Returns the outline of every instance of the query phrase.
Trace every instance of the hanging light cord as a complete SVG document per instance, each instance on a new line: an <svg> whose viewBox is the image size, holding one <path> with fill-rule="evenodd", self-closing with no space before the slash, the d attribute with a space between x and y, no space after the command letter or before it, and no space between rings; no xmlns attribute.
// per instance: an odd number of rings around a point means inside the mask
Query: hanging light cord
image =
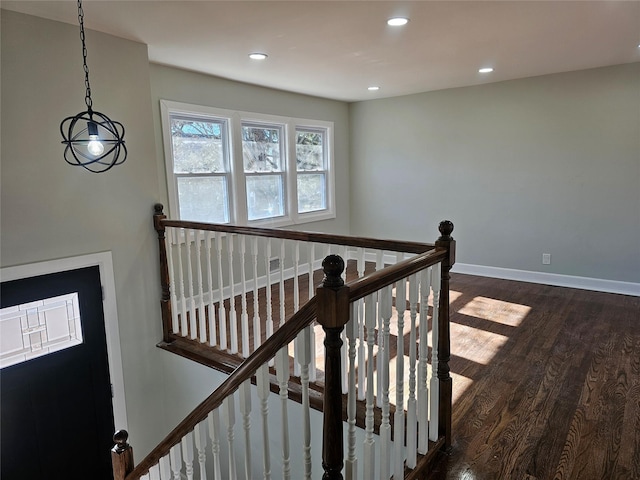
<svg viewBox="0 0 640 480"><path fill-rule="evenodd" d="M89 69L87 63L87 50L85 42L84 19L84 14L81 0L78 0L77 4L78 6L78 17L80 28L80 37L82 44L83 66L85 74L85 88L86 86L85 102L88 109L90 116L92 112L92 106L91 91L89 79Z"/></svg>

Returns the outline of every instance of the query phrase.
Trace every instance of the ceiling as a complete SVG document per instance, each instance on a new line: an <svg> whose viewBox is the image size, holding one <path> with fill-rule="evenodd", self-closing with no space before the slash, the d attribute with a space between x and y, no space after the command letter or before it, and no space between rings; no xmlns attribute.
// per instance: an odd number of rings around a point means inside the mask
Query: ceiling
<svg viewBox="0 0 640 480"><path fill-rule="evenodd" d="M249 83L344 101L364 100L640 61L640 1L349 1L153 1L84 0L85 27L148 44L150 61ZM3 1L2 8L78 25L76 1ZM385 23L388 18L400 15L411 20L405 27L390 27ZM265 61L249 60L248 53L256 51L268 53ZM492 74L480 74L477 69L488 66L495 68ZM381 89L374 92L366 90L373 84Z"/></svg>

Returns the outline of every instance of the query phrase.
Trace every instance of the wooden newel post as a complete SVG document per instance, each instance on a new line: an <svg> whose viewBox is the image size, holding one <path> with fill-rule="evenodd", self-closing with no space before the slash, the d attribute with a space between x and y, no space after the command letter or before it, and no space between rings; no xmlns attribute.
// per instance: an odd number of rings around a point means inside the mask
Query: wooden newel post
<svg viewBox="0 0 640 480"><path fill-rule="evenodd" d="M451 445L452 390L452 382L449 365L450 357L450 318L449 314L450 292L450 271L455 262L456 241L450 236L455 226L451 221L445 220L438 225L441 235L435 243L437 249L447 249L447 256L442 264L441 275L441 289L438 324L439 331L438 346L438 363L437 376L439 380L439 435L445 437L445 448L449 449Z"/></svg>
<svg viewBox="0 0 640 480"><path fill-rule="evenodd" d="M113 480L124 480L125 478L134 468L133 451L132 447L127 443L128 437L128 432L125 430L119 430L114 434L113 439L115 444L111 451L113 471Z"/></svg>
<svg viewBox="0 0 640 480"><path fill-rule="evenodd" d="M163 211L163 204L156 204L154 207L154 213L153 217L155 230L157 231L159 247L161 286L162 291L161 296L161 306L163 330L163 341L167 343L171 341L170 336L171 329L172 309L170 298L170 284L166 245L165 238L165 228L161 221L167 218Z"/></svg>
<svg viewBox="0 0 640 480"><path fill-rule="evenodd" d="M349 288L344 285L341 275L345 267L343 259L337 255L329 255L323 260L324 279L322 285L317 290L318 312L318 322L322 325L325 332L325 384L323 410L323 450L322 454L324 471L323 480L343 480L342 473L344 458L342 411L341 347L342 343L340 335L349 318Z"/></svg>

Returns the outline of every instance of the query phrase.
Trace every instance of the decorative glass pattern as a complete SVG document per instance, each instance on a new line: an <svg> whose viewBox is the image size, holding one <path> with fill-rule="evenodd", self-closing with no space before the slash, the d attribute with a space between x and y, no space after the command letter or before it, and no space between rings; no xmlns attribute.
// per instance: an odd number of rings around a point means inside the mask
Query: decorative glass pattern
<svg viewBox="0 0 640 480"><path fill-rule="evenodd" d="M0 369L81 344L83 339L78 299L78 293L73 293L0 309Z"/></svg>

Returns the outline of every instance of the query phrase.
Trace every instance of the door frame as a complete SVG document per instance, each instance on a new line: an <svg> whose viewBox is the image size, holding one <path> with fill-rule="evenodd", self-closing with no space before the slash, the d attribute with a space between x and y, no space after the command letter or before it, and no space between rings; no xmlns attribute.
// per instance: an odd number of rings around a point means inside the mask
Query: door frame
<svg viewBox="0 0 640 480"><path fill-rule="evenodd" d="M115 291L115 283L111 251L97 253L9 267L0 268L0 280L4 282L37 276L44 275L94 266L99 266L100 280L103 291L103 307L109 370L113 393L112 399L114 415L114 423L117 429L128 429L122 360L117 312L117 305Z"/></svg>

